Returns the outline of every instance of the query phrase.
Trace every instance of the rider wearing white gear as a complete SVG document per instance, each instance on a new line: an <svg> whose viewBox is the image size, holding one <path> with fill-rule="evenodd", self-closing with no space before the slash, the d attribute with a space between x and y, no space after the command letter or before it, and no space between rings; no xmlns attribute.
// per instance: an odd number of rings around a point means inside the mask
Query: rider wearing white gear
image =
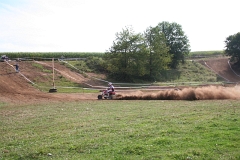
<svg viewBox="0 0 240 160"><path fill-rule="evenodd" d="M108 97L110 93L113 92L114 92L114 87L112 83L110 82L109 81L108 86L109 86L107 90L108 94Z"/></svg>

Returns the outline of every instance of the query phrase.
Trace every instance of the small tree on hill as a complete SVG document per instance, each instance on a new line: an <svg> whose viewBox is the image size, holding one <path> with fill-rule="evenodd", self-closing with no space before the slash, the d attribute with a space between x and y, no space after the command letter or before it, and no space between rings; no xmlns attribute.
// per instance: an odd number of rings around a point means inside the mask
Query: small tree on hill
<svg viewBox="0 0 240 160"><path fill-rule="evenodd" d="M240 66L240 32L236 33L238 34L230 35L230 36L226 38L225 42L226 46L225 45L226 50L225 48L225 53L227 56L231 56L231 61L236 62L236 64Z"/></svg>

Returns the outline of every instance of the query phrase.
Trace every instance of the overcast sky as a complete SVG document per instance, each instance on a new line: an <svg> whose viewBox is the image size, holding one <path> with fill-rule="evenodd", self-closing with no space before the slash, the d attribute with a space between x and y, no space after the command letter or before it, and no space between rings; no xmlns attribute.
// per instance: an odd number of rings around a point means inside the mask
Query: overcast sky
<svg viewBox="0 0 240 160"><path fill-rule="evenodd" d="M239 8L240 4L240 0L0 0L0 52L93 52L104 52L110 48L115 38L115 34L127 26L132 26L136 33L140 32L142 33L150 26L154 27L159 23L164 21L175 22L181 25L183 30L189 39L192 51L220 50L224 50L224 40L230 35L240 32Z"/></svg>

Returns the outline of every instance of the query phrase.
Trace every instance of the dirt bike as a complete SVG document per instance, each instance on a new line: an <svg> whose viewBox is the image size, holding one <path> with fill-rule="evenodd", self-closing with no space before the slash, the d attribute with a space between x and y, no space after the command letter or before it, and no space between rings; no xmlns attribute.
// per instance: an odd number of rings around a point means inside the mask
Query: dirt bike
<svg viewBox="0 0 240 160"><path fill-rule="evenodd" d="M99 96L98 94L98 99L104 99L102 98L107 99L114 99L115 95L116 95L115 91L110 91L108 95L108 90L100 90L101 94Z"/></svg>

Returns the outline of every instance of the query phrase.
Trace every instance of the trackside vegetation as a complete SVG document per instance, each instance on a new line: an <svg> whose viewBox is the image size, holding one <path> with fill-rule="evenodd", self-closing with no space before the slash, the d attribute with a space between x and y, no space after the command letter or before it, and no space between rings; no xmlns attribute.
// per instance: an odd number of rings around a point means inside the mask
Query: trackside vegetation
<svg viewBox="0 0 240 160"><path fill-rule="evenodd" d="M174 159L179 160L210 159L228 159L236 160L240 159L240 136L240 102L233 100L193 101L153 101L144 100L140 101L98 101L88 101L61 103L55 103L19 106L0 103L0 159L16 159L20 160L41 159L69 159L73 160L86 159L116 159L120 160L131 159L159 159L170 160Z"/></svg>

